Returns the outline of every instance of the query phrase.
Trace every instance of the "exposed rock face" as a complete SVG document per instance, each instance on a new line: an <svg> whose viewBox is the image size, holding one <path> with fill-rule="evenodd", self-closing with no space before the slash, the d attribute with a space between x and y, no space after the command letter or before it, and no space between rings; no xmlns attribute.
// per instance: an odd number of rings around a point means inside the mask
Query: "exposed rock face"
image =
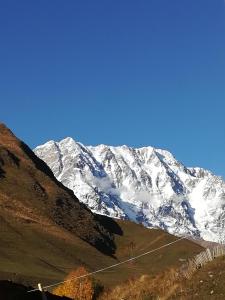
<svg viewBox="0 0 225 300"><path fill-rule="evenodd" d="M118 218L126 218L143 224L148 227L159 227L173 234L186 234L212 241L225 242L225 181L206 170L199 168L188 168L176 160L170 152L152 147L146 147L138 149L132 148L126 146L116 147L101 145L95 147L82 145L71 138L67 138L59 142L50 141L43 145L36 148L34 152L49 165L56 178L73 191L80 200L89 206L92 211Z"/></svg>

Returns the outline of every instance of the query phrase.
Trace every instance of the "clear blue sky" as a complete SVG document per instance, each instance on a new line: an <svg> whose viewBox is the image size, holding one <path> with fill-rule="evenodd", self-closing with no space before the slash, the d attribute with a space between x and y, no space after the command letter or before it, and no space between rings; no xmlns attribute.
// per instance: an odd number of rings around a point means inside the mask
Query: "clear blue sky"
<svg viewBox="0 0 225 300"><path fill-rule="evenodd" d="M151 145L157 147L169 149L180 161L189 166L201 166L225 177L225 4L223 0L91 0L43 0L37 1L10 0L1 2L0 15L0 119L4 122L21 138L32 147L51 139L58 140L69 135L85 144L97 144L102 143L114 145L127 144L133 146Z"/></svg>

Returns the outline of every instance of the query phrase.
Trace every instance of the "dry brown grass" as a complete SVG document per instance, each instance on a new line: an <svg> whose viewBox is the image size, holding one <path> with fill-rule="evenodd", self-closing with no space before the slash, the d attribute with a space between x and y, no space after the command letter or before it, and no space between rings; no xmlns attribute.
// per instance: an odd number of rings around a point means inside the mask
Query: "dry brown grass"
<svg viewBox="0 0 225 300"><path fill-rule="evenodd" d="M177 290L178 294L171 299L178 300L182 299L189 300L195 299L196 300L208 300L206 299L215 300L225 300L225 257L218 257L204 266L197 270L192 275L189 280L182 280L181 284L181 288Z"/></svg>
<svg viewBox="0 0 225 300"><path fill-rule="evenodd" d="M156 299L167 300L172 295L176 294L176 291L180 285L178 273L175 269L171 268L170 269L160 274L155 276L143 275L137 279L132 279L118 286L112 290L104 292L101 296L99 300L145 300Z"/></svg>
<svg viewBox="0 0 225 300"><path fill-rule="evenodd" d="M130 280L110 290L106 291L101 295L100 300L151 300L155 299L162 300L189 300L194 299L198 300L213 299L219 300L225 299L225 256L221 256L207 263L198 269L195 269L195 272L191 273L190 277L186 278L182 272L182 268L171 268L155 276L143 275L138 278Z"/></svg>

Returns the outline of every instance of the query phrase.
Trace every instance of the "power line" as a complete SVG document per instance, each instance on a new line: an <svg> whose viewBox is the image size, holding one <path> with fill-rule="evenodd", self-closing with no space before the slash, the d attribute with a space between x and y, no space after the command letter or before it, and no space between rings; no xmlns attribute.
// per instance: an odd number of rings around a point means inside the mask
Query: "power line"
<svg viewBox="0 0 225 300"><path fill-rule="evenodd" d="M45 289L56 286L60 284L83 278L89 276L93 275L118 266L134 260L152 253L169 246L176 243L181 240L184 239L185 239L185 236L174 241L163 245L159 247L146 252L136 256L123 261L109 266L83 275L66 280L58 282L54 284L48 285L43 287L43 289ZM28 293L38 291L39 289L37 288L35 289L29 290Z"/></svg>

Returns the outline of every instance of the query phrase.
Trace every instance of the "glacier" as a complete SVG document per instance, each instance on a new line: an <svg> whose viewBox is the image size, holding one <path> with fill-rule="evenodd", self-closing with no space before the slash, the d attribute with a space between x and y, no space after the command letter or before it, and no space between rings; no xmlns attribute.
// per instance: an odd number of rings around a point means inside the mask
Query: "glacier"
<svg viewBox="0 0 225 300"><path fill-rule="evenodd" d="M125 145L116 147L104 145L92 146L86 146L69 137L58 142L50 141L35 148L34 151L38 157L45 161L51 169L57 179L74 192L74 194L94 212L116 218L127 219L151 228L159 228L176 235L187 235L192 237L225 244L225 183L222 178L203 168L188 168L180 162L168 151L151 147L133 148Z"/></svg>

